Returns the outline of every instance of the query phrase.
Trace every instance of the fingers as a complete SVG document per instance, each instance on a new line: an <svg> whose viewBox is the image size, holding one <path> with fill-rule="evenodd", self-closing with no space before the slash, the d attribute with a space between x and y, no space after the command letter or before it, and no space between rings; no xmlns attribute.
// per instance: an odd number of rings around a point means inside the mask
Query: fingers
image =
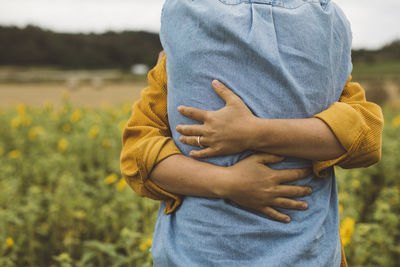
<svg viewBox="0 0 400 267"><path fill-rule="evenodd" d="M195 108L193 107L179 106L177 110L178 110L179 113L186 117L199 121L203 122L206 120L207 112L206 110Z"/></svg>
<svg viewBox="0 0 400 267"><path fill-rule="evenodd" d="M240 100L240 98L235 94L227 87L223 84L217 80L213 80L212 82L212 86L215 92L227 103L238 100Z"/></svg>
<svg viewBox="0 0 400 267"><path fill-rule="evenodd" d="M256 160L257 162L265 164L269 164L281 162L284 158L280 156L264 153L257 153L252 155L248 158Z"/></svg>
<svg viewBox="0 0 400 267"><path fill-rule="evenodd" d="M277 186L277 192L276 190L277 195L281 196L282 197L302 197L307 196L312 194L312 188L307 186L302 186L284 185L281 185Z"/></svg>
<svg viewBox="0 0 400 267"><path fill-rule="evenodd" d="M277 198L272 202L272 206L288 209L305 210L308 208L308 204L306 202L302 201L298 201L286 198Z"/></svg>
<svg viewBox="0 0 400 267"><path fill-rule="evenodd" d="M270 207L266 207L258 209L258 211L265 214L269 216L273 219L281 222L288 223L291 221L290 217L286 215L281 213Z"/></svg>
<svg viewBox="0 0 400 267"><path fill-rule="evenodd" d="M163 49L159 54L158 56L157 65L162 59L164 55L165 57L165 53Z"/></svg>
<svg viewBox="0 0 400 267"><path fill-rule="evenodd" d="M193 136L185 136L183 135L179 137L179 141L185 144L193 146L200 147L200 145L201 144L204 147L209 146L207 142L206 141L207 139L201 135ZM198 137L200 136L200 143L199 145Z"/></svg>
<svg viewBox="0 0 400 267"><path fill-rule="evenodd" d="M277 171L277 181L278 183L282 183L291 182L297 180L302 179L306 177L312 173L311 169L307 168L303 168L305 169L297 169L285 170L281 170Z"/></svg>
<svg viewBox="0 0 400 267"><path fill-rule="evenodd" d="M190 153L191 156L199 158L213 157L221 155L222 154L218 154L218 151L213 148L209 147L201 150L192 150Z"/></svg>
<svg viewBox="0 0 400 267"><path fill-rule="evenodd" d="M188 136L200 136L204 134L204 132L203 125L195 124L193 125L178 125L176 126L176 130L183 135Z"/></svg>

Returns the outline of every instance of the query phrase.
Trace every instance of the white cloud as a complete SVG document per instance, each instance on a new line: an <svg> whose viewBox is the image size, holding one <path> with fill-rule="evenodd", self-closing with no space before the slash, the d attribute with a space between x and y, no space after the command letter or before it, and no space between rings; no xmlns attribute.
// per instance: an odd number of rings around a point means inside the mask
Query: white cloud
<svg viewBox="0 0 400 267"><path fill-rule="evenodd" d="M147 30L157 32L159 28L161 9L163 0L79 0L0 0L0 24L23 26L30 23L58 31L69 32L91 32L89 31L102 32L108 30L122 30L126 29L141 30Z"/></svg>
<svg viewBox="0 0 400 267"><path fill-rule="evenodd" d="M344 11L351 23L353 34L353 47L360 47L377 48L390 42L396 39L400 39L400 0L336 0L335 1Z"/></svg>
<svg viewBox="0 0 400 267"><path fill-rule="evenodd" d="M165 0L0 0L0 24L23 26L30 23L53 30L65 32L103 32L109 30L145 30L159 32L161 8ZM377 48L396 39L400 39L400 18L399 14L400 6L400 0L336 0L348 17L352 25L354 41L354 47Z"/></svg>

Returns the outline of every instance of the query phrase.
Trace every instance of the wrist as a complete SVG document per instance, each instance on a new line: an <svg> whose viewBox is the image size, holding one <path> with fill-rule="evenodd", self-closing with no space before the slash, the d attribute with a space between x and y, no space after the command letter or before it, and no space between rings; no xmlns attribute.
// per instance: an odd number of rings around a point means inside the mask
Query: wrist
<svg viewBox="0 0 400 267"><path fill-rule="evenodd" d="M230 180L231 174L231 168L229 167L224 167L218 166L217 171L216 169L216 174L214 182L215 182L213 187L212 189L214 194L219 198L223 199L227 199L230 194L231 188L230 190L231 184L231 178Z"/></svg>
<svg viewBox="0 0 400 267"><path fill-rule="evenodd" d="M248 139L249 143L248 147L252 150L261 151L265 151L265 149L267 149L270 144L271 129L272 125L270 125L271 120L269 119L264 119L256 117L252 120L250 129L251 135L250 139L249 137Z"/></svg>

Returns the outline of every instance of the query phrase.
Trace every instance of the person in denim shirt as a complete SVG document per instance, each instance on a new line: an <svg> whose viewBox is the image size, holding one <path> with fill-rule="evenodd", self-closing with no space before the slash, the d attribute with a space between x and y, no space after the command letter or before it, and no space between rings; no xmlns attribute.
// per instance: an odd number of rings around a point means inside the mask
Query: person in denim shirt
<svg viewBox="0 0 400 267"><path fill-rule="evenodd" d="M305 1L301 0L273 1L207 0L203 1L167 0L163 9L160 37L167 56L168 90L168 116L171 129L180 124L193 124L197 122L178 113L176 108L182 104L208 110L216 110L224 106L223 100L216 97L209 83L216 78L225 84L244 101L256 116L262 118L284 119L308 118L326 109L334 102L338 100L352 68L350 55L351 47L351 33L349 24L340 9L331 1ZM178 211L169 216L162 213L163 203L158 214L152 249L155 266L220 266L224 265L239 266L340 266L340 241L338 231L338 205L336 183L332 167L326 179L319 179L313 175L292 184L311 186L314 194L300 199L310 203L309 209L301 212L285 211L292 219L291 223L285 224L272 220L263 214L247 210L225 200L187 197ZM239 154L202 159L207 162L223 166L230 166L255 152L247 151ZM309 160L287 157L283 162L271 165L275 169L305 168L312 166ZM180 133L172 130L173 139L182 152L188 156L193 147L179 142Z"/></svg>

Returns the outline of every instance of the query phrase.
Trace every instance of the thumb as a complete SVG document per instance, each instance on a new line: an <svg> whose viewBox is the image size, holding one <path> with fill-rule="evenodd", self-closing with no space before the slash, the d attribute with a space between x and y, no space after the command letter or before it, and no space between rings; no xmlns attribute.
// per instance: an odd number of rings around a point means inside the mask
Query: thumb
<svg viewBox="0 0 400 267"><path fill-rule="evenodd" d="M257 162L265 164L269 164L281 162L284 158L284 157L276 155L265 153L258 153L253 156L256 157Z"/></svg>
<svg viewBox="0 0 400 267"><path fill-rule="evenodd" d="M227 103L237 100L239 97L234 93L227 87L224 84L217 80L213 80L212 82L212 86L215 92Z"/></svg>
<svg viewBox="0 0 400 267"><path fill-rule="evenodd" d="M163 49L162 52L161 50L158 56L157 64L160 62L165 55L165 53Z"/></svg>

